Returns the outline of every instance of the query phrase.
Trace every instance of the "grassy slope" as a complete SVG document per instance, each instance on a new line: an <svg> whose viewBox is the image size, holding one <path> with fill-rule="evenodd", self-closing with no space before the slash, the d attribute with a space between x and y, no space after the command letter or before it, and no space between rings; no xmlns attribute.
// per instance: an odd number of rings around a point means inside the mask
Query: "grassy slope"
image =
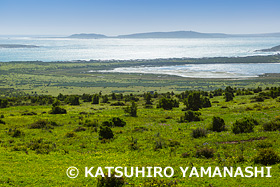
<svg viewBox="0 0 280 187"><path fill-rule="evenodd" d="M138 117L130 117L125 115L121 107L112 107L107 104L93 105L85 102L80 106L64 106L69 112L65 115L52 115L47 113L52 106L18 106L0 109L0 114L4 114L6 125L0 125L0 160L2 173L0 177L0 185L45 186L72 186L93 185L97 182L95 178L86 178L82 175L84 167L111 166L139 166L158 166L162 167L171 166L175 169L180 166L185 167L217 166L221 167L226 166L256 166L252 160L258 149L256 145L258 141L235 144L216 144L220 142L239 140L246 140L263 136L267 137L267 141L271 142L275 151L280 154L278 132L261 132L261 126L256 126L254 133L234 135L230 130L219 133L211 133L205 138L193 139L190 135L191 129L198 127L206 127L211 121L212 116L218 115L224 119L229 130L233 122L245 116L251 116L260 121L265 122L279 116L280 103L270 99L262 103L250 103L249 96L237 96L233 101L226 103L222 97L216 97L210 100L220 102L214 103L211 108L201 109L203 122L177 123L178 118L183 115L182 109L183 105L178 108L168 111L161 109L144 109L142 99L138 103ZM182 178L178 169L174 178L166 180L179 180L179 186L222 186L226 183L230 186L277 186L280 174L279 164L272 167L272 178L207 178ZM127 122L127 126L113 128L115 139L108 143L102 143L98 138L98 134L93 128L89 128L85 131L76 133L76 137L68 138L64 135L80 126L79 122L87 119L103 121L115 116L119 116ZM37 154L30 149L24 150L31 140L42 138L55 149L48 154ZM28 126L39 119L49 119L62 125L50 130L34 129L29 129ZM202 147L205 143L216 150L215 157L211 159L195 158L195 147ZM80 176L75 179L69 179L65 173L68 167L73 165L80 169ZM26 135L13 138L6 131L14 128L22 130ZM129 147L131 137L138 139L139 150L131 151ZM125 180L129 183L139 186L145 179L136 177ZM168 147L156 151L154 149L155 142L160 140ZM246 161L238 163L237 156L241 154L241 147L243 147ZM171 139L180 142L180 146L174 149L168 146ZM149 131L139 132L133 132L134 127L145 127ZM39 115L27 116L20 115L26 111L34 111ZM180 157L183 152L188 152L192 155L187 158ZM92 115L80 115L79 112L92 112ZM167 115L172 119L166 119ZM157 99L152 102L157 103ZM229 108L220 108L226 106Z"/></svg>

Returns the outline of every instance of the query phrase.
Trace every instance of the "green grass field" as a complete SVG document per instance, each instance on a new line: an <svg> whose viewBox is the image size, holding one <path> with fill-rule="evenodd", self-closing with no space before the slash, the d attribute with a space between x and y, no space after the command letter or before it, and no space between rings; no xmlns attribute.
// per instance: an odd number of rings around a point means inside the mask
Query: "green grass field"
<svg viewBox="0 0 280 187"><path fill-rule="evenodd" d="M85 167L104 167L108 166L117 167L173 167L175 171L173 178L156 178L153 182L168 186L200 186L224 186L225 182L229 186L277 186L279 182L280 172L279 173L280 164L273 164L271 171L272 178L260 177L245 178L239 177L227 177L223 178L206 176L202 178L192 177L182 177L179 167L238 167L259 167L264 166L253 162L262 145L270 147L280 156L280 150L279 131L264 131L261 125L274 119L279 119L279 111L280 103L271 98L261 102L251 102L254 95L247 95L235 96L233 101L225 102L224 96L218 96L210 99L212 107L200 109L202 121L178 123L179 119L185 113L181 110L186 106L180 101L180 106L171 110L165 110L155 107L162 95L152 99L153 108L146 108L143 96L138 95L138 104L137 117L132 117L124 113L123 106L111 106L115 101L109 97L109 103L102 103L95 105L88 102L82 102L78 107L65 104L61 106L67 110L67 114L48 114L52 107L50 104L43 105L31 104L29 99L16 106L0 109L1 120L6 124L0 124L0 143L1 171L0 182L1 186L96 186L97 179L83 176ZM206 137L194 138L191 135L192 130L198 127L206 129L211 124L213 116L218 116L224 119L227 130L222 132L209 131ZM99 132L102 121L107 121L114 117L119 117L127 123L124 127L111 127L115 138L108 140L99 140ZM231 129L235 121L244 117L252 117L260 123L254 126L254 132L248 133L234 134ZM127 186L151 186L152 178L133 177L124 179ZM214 155L211 159L197 156L196 151L204 147L214 149ZM74 179L67 178L66 171L69 166L76 166L80 171L80 175ZM43 119L55 122L58 125L36 128L31 128L32 124ZM87 126L87 121L97 121L98 127L91 127ZM23 114L34 112L32 116Z"/></svg>
<svg viewBox="0 0 280 187"><path fill-rule="evenodd" d="M279 55L266 57L226 58L202 59L198 62L194 59L181 59L148 61L102 62L98 61L90 62L16 62L0 63L0 161L1 167L0 186L97 186L98 179L94 177L85 177L85 167L94 167L92 174L96 171L97 167L172 167L175 171L171 178L124 177L125 186L278 186L280 174L279 124L280 116L279 87L280 79L277 75L246 79L193 79L174 76L145 74L96 73L88 73L89 70L111 69L117 67L141 65L169 65L190 63L256 62L279 62ZM199 168L204 167L220 168L227 167L240 168L250 167L263 167L267 165L256 161L263 156L270 164L272 177L199 177L183 177L179 167ZM181 122L184 112L186 98L182 98L182 92L187 90L199 90L208 95L212 106L199 109L201 121ZM104 126L103 122L111 120L115 117L119 117L127 123L124 127L110 127L114 135L113 139L100 138L100 131ZM245 117L252 118L259 123L254 124L250 132L235 134L232 130L236 121ZM91 102L83 102L83 93L108 95L108 103L91 104ZM226 93L224 89L229 86L247 90L251 95L239 95L235 89L233 101L226 102L224 97ZM170 97L174 100L179 101L179 107L174 107L171 111L156 107L163 97ZM226 131L218 132L208 129L215 115L224 119ZM67 114L49 114L60 92L66 97L61 100L61 107L67 110ZM133 117L124 112L124 108L131 105L132 97L128 94L134 94L137 106L137 117ZM151 91L156 92L160 95L152 98L152 106L147 108L143 94ZM79 176L73 180L65 174L70 165L78 168L80 172ZM64 95L78 95L80 104L76 106L68 104L70 96ZM200 131L208 134L197 139L191 134L198 128L204 128ZM111 93L123 94L123 98L113 99ZM216 89L223 89L218 96L210 97ZM259 155L261 151L267 149L275 152ZM212 156L201 156L200 151L205 151ZM272 123L276 125L267 130L265 125ZM263 92L253 92L256 87L261 87ZM126 106L111 106L118 101ZM8 102L7 107L4 100Z"/></svg>

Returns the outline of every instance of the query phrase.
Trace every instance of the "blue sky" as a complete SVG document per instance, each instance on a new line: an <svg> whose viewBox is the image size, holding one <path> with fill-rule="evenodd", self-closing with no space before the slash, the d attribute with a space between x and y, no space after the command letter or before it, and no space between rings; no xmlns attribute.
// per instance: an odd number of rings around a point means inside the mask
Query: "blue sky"
<svg viewBox="0 0 280 187"><path fill-rule="evenodd" d="M280 32L280 26L279 22L280 18L280 0L178 0L0 0L0 35L17 35L21 34L46 35L67 35L75 33L97 33L109 35L114 35L145 32L162 31L189 30L201 32L216 33L230 33L234 34L239 33L261 33Z"/></svg>

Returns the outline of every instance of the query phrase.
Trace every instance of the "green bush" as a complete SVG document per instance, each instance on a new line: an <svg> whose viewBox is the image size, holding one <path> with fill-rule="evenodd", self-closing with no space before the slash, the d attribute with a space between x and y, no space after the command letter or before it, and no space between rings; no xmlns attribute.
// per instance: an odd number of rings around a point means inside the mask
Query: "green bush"
<svg viewBox="0 0 280 187"><path fill-rule="evenodd" d="M83 127L79 127L75 129L74 132L77 132L86 131L86 128Z"/></svg>
<svg viewBox="0 0 280 187"><path fill-rule="evenodd" d="M65 137L70 138L76 137L78 135L74 132L67 132L65 136Z"/></svg>
<svg viewBox="0 0 280 187"><path fill-rule="evenodd" d="M200 92L194 92L190 93L184 101L184 103L186 106L186 110L190 110L197 111L201 108L204 108L211 107L211 103L209 99L206 97L202 96Z"/></svg>
<svg viewBox="0 0 280 187"><path fill-rule="evenodd" d="M260 148L267 148L272 147L272 143L268 141L260 141L257 143L257 147Z"/></svg>
<svg viewBox="0 0 280 187"><path fill-rule="evenodd" d="M125 106L125 103L120 101L112 103L109 105L114 106Z"/></svg>
<svg viewBox="0 0 280 187"><path fill-rule="evenodd" d="M165 110L172 110L173 107L179 107L179 102L175 99L163 97L163 98L160 99L158 104L157 107L158 108L163 108Z"/></svg>
<svg viewBox="0 0 280 187"><path fill-rule="evenodd" d="M266 123L263 124L263 130L266 131L275 131L280 130L280 121L278 120L274 120L270 121Z"/></svg>
<svg viewBox="0 0 280 187"><path fill-rule="evenodd" d="M232 132L235 134L244 133L249 133L254 131L254 126L255 126L257 121L251 118L248 118L246 117L239 120L235 120L237 121L233 124Z"/></svg>
<svg viewBox="0 0 280 187"><path fill-rule="evenodd" d="M183 158L187 158L191 155L190 154L189 152L185 152L181 154L181 157Z"/></svg>
<svg viewBox="0 0 280 187"><path fill-rule="evenodd" d="M59 126L56 122L50 121L43 119L41 119L37 121L30 125L29 126L30 129L53 129L55 125L56 126Z"/></svg>
<svg viewBox="0 0 280 187"><path fill-rule="evenodd" d="M137 104L133 101L132 100L131 106L126 106L128 107L124 108L124 112L129 114L129 115L133 117L137 117Z"/></svg>
<svg viewBox="0 0 280 187"><path fill-rule="evenodd" d="M104 173L105 177L101 177L101 176L99 177L97 183L97 187L119 187L124 186L125 182L125 181L124 177L115 177L115 172L113 172L109 178L108 173Z"/></svg>
<svg viewBox="0 0 280 187"><path fill-rule="evenodd" d="M22 130L18 129L14 128L16 129L9 129L9 130L8 134L12 137L19 137L24 136L24 132Z"/></svg>
<svg viewBox="0 0 280 187"><path fill-rule="evenodd" d="M38 154L49 154L49 151L50 153L53 149L50 145L50 143L46 142L41 138L39 139L35 139L31 140L29 144L26 146L31 150L37 151L35 152Z"/></svg>
<svg viewBox="0 0 280 187"><path fill-rule="evenodd" d="M272 165L276 164L280 162L280 158L279 155L277 155L273 149L269 148L264 148L266 149L260 149L254 159L254 162L257 163L264 165Z"/></svg>
<svg viewBox="0 0 280 187"><path fill-rule="evenodd" d="M209 130L218 132L225 131L226 129L225 127L225 123L223 119L219 117L214 116L212 120L212 122L209 126L208 128Z"/></svg>
<svg viewBox="0 0 280 187"><path fill-rule="evenodd" d="M199 116L202 114L199 112L197 112L189 110L185 112L184 116L180 117L179 123L180 122L188 122L197 121L201 121L201 118Z"/></svg>
<svg viewBox="0 0 280 187"><path fill-rule="evenodd" d="M94 96L93 94L92 100L92 104L99 104L99 96L100 95L96 94Z"/></svg>
<svg viewBox="0 0 280 187"><path fill-rule="evenodd" d="M204 157L208 159L209 158L210 158L214 157L214 153L215 153L214 149L205 147L204 148L198 149L196 151L196 156L199 157Z"/></svg>
<svg viewBox="0 0 280 187"><path fill-rule="evenodd" d="M0 119L0 124L4 124L5 125L6 124L5 121L4 121Z"/></svg>
<svg viewBox="0 0 280 187"><path fill-rule="evenodd" d="M102 126L111 127L113 126L113 122L109 121L104 121L103 123L102 121Z"/></svg>
<svg viewBox="0 0 280 187"><path fill-rule="evenodd" d="M48 113L53 114L66 114L67 113L66 109L64 109L58 106L54 106L56 107L53 107L51 111Z"/></svg>
<svg viewBox="0 0 280 187"><path fill-rule="evenodd" d="M99 138L100 140L105 139L112 139L114 136L113 132L110 127L104 126L100 126L99 134Z"/></svg>
<svg viewBox="0 0 280 187"><path fill-rule="evenodd" d="M193 129L191 135L194 139L195 138L206 137L207 135L207 130L203 128L196 128L198 129Z"/></svg>
<svg viewBox="0 0 280 187"><path fill-rule="evenodd" d="M118 117L114 117L112 118L113 126L120 127L124 127L126 124L126 122Z"/></svg>
<svg viewBox="0 0 280 187"><path fill-rule="evenodd" d="M89 127L98 127L99 126L97 121L96 120L92 121L90 120L86 120L84 124L84 126Z"/></svg>

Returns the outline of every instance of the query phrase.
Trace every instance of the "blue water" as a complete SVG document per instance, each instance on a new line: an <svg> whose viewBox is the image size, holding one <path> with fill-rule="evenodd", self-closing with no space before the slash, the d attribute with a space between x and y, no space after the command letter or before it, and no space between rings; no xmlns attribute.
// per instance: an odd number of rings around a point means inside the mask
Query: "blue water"
<svg viewBox="0 0 280 187"><path fill-rule="evenodd" d="M166 75L174 75L183 77L200 78L241 78L256 77L265 73L280 73L280 63L257 63L251 64L241 63L243 64L235 63L229 63L225 64L192 64L173 66L167 66L147 67L143 66L137 67L124 67L116 68L112 70L101 70L97 72L103 72L126 73L149 74L158 74L159 76Z"/></svg>
<svg viewBox="0 0 280 187"><path fill-rule="evenodd" d="M38 48L0 48L0 61L4 62L13 61L60 61L83 60L110 60L114 59L119 60L142 59L171 58L194 57L192 58L211 57L233 57L240 56L263 55L274 54L276 53L262 52L254 52L255 50L273 47L274 46L280 45L280 38L238 38L192 39L86 39L48 38L18 37L2 37L0 39L0 44L17 44L34 45L41 46Z"/></svg>

